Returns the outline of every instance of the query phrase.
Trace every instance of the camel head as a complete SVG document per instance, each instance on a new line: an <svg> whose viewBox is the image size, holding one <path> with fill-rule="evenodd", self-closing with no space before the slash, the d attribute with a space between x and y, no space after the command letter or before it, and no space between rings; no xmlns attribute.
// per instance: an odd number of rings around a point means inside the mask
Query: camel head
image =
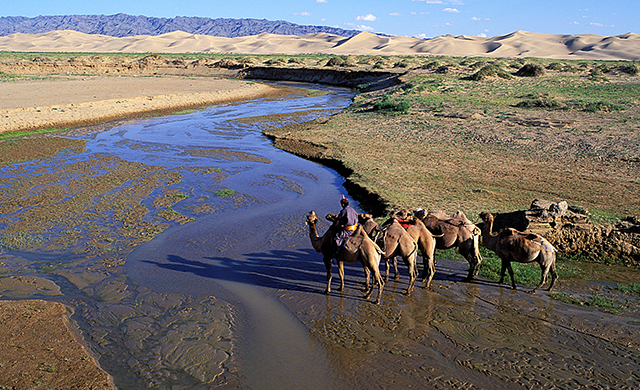
<svg viewBox="0 0 640 390"><path fill-rule="evenodd" d="M413 211L413 215L417 218L421 220L427 215L427 210L426 210L422 208L418 208Z"/></svg>
<svg viewBox="0 0 640 390"><path fill-rule="evenodd" d="M412 217L412 213L410 210L406 209L402 209L398 210L395 210L392 214L393 217L403 220L406 220Z"/></svg>
<svg viewBox="0 0 640 390"><path fill-rule="evenodd" d="M306 220L306 224L309 225L314 225L317 223L318 217L312 209L307 215Z"/></svg>
<svg viewBox="0 0 640 390"><path fill-rule="evenodd" d="M335 222L338 218L338 215L336 214L332 214L330 213L325 216L325 219L331 222Z"/></svg>
<svg viewBox="0 0 640 390"><path fill-rule="evenodd" d="M493 223L495 217L494 216L494 215L488 212L481 212L479 215L482 220L486 223Z"/></svg>

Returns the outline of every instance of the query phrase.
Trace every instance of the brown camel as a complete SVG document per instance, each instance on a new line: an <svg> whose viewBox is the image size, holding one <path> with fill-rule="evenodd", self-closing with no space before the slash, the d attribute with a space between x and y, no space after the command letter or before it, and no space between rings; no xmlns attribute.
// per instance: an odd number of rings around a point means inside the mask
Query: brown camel
<svg viewBox="0 0 640 390"><path fill-rule="evenodd" d="M425 283L425 288L431 288L431 283L435 273L435 261L434 254L436 246L434 240L441 236L434 235L425 225L421 220L413 216L409 210L404 209L393 212L392 217L397 218L401 225L413 239L417 243L423 258L423 271L421 275L422 282Z"/></svg>
<svg viewBox="0 0 640 390"><path fill-rule="evenodd" d="M538 234L521 232L511 228L502 229L495 235L492 234L494 215L490 213L484 212L479 215L484 222L482 232L483 242L484 246L496 253L501 260L501 275L499 283L502 285L504 280L506 270L508 269L512 284L512 289L516 289L513 270L510 262L530 263L537 262L540 266L542 272L540 284L533 289L530 293L534 293L545 284L549 271L551 274L551 280L548 291L551 290L557 277L556 268L556 250L548 241Z"/></svg>
<svg viewBox="0 0 640 390"><path fill-rule="evenodd" d="M424 223L428 230L434 234L437 249L446 249L457 247L460 254L468 261L469 265L468 275L463 280L470 281L477 275L482 259L479 250L480 229L470 221L466 217L461 211L456 212L452 217L440 211L434 211L427 213L422 209L418 209L414 211L414 215Z"/></svg>
<svg viewBox="0 0 640 390"><path fill-rule="evenodd" d="M365 274L365 300L370 297L374 288L374 284L369 285L369 275L373 274L374 283L378 285L378 296L375 302L380 304L384 283L379 271L380 259L382 252L380 248L374 243L364 231L360 224L357 229L349 239L341 251L340 258L336 258L341 283L338 291L344 291L344 262L352 263L359 262L362 264ZM327 230L322 236L318 237L316 226L318 217L313 210L307 215L306 222L309 226L309 235L312 246L316 252L323 254L323 261L326 268L327 276L327 286L324 294L330 293L332 276L331 273L332 260L335 253L334 243L332 238L333 234L332 230Z"/></svg>
<svg viewBox="0 0 640 390"><path fill-rule="evenodd" d="M385 281L388 281L390 266L390 261L393 260L394 272L395 279L399 278L398 273L396 256L400 256L408 268L410 279L406 294L410 294L414 289L415 281L417 277L417 267L416 262L418 245L411 235L398 223L397 219L392 218L385 222L383 228L379 225L371 218L361 215L361 224L369 236L380 246L384 248L382 256L386 263L386 272Z"/></svg>

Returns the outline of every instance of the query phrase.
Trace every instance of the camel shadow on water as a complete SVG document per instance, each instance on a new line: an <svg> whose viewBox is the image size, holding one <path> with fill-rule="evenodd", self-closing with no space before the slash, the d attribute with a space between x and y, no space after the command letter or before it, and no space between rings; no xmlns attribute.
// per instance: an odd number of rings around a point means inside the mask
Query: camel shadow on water
<svg viewBox="0 0 640 390"><path fill-rule="evenodd" d="M298 250L275 250L242 254L240 258L236 258L220 256L206 256L195 259L189 259L180 255L170 254L166 256L166 261L142 260L142 262L169 271L192 274L198 278L237 282L266 288L323 294L326 284L326 273L321 256L311 249L300 249ZM345 268L345 297L352 294L360 298L360 290L363 286L364 274L360 264L347 264ZM333 284L337 287L338 279L337 268L335 265L333 271L334 277ZM175 283L180 283L180 277L172 273L171 278Z"/></svg>

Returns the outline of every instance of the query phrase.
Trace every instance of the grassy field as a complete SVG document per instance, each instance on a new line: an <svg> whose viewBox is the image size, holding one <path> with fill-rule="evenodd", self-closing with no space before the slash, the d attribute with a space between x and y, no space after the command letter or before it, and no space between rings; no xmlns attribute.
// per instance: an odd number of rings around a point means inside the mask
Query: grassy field
<svg viewBox="0 0 640 390"><path fill-rule="evenodd" d="M389 90L366 92L366 86L349 109L326 120L267 131L270 135L311 142L327 148L319 158L337 159L352 173L348 179L378 195L386 202L386 209L421 207L451 212L462 210L473 218L481 211L502 212L528 208L532 200L538 198L554 201L566 200L570 204L589 210L594 216L606 219L640 214L640 117L639 113L640 81L637 64L628 62L576 61L557 61L537 59L431 58L406 58L394 63L394 68L403 63L407 70L401 84ZM535 75L517 75L522 68L534 69Z"/></svg>

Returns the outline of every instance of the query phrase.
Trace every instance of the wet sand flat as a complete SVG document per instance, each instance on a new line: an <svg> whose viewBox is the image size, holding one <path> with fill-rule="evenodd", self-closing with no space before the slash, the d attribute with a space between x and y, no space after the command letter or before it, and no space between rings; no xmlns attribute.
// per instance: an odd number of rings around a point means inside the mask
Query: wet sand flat
<svg viewBox="0 0 640 390"><path fill-rule="evenodd" d="M92 124L153 113L166 113L179 110L274 95L277 91L263 84L210 77L179 77L165 76L161 77L60 76L43 76L32 80L20 80L3 83L0 99L0 133L45 128L59 128Z"/></svg>

